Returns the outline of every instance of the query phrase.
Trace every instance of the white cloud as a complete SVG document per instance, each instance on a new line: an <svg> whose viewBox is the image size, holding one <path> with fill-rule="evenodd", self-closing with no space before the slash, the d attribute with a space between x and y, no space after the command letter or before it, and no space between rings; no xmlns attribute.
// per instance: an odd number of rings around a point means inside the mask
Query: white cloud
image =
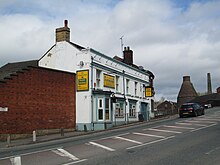
<svg viewBox="0 0 220 165"><path fill-rule="evenodd" d="M189 75L197 91L202 92L206 91L206 76L207 72L211 72L213 83L213 92L219 85L220 37L220 16L219 11L220 1L190 2L189 7L183 10L173 4L173 0L150 0L146 1L140 0L127 0L115 1L109 0L105 1L99 0L94 1L84 0L65 0L47 0L29 1L25 0L17 1L13 0L9 1L0 1L0 20L1 18L0 34L3 39L0 45L0 54L1 60L0 65L10 62L40 58L42 54L54 44L55 28L63 26L63 20L68 18L71 31L71 41L87 47L91 47L110 56L121 55L120 40L119 38L124 35L123 41L125 46L130 46L134 53L134 60L137 65L141 65L150 70L156 75L155 86L158 97L163 96L168 99L175 100L182 82L182 76Z"/></svg>

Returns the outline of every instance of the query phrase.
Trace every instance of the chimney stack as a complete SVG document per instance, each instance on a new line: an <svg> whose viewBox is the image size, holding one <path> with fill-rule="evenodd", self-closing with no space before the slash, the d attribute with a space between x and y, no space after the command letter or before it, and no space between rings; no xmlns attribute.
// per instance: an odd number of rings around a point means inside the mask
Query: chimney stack
<svg viewBox="0 0 220 165"><path fill-rule="evenodd" d="M207 73L207 94L212 94L212 90L211 79L211 74L209 73Z"/></svg>
<svg viewBox="0 0 220 165"><path fill-rule="evenodd" d="M64 27L58 28L56 30L56 42L67 41L69 42L70 40L70 28L68 26L68 20L64 20Z"/></svg>
<svg viewBox="0 0 220 165"><path fill-rule="evenodd" d="M132 65L133 63L133 51L129 49L131 48L128 46L129 47L124 47L123 55L124 57L123 58L123 62L129 65Z"/></svg>
<svg viewBox="0 0 220 165"><path fill-rule="evenodd" d="M190 76L184 76L183 78L183 82L180 89L177 99L177 104L179 108L182 104L183 104L190 101L196 97L197 97L197 93L193 85L190 80Z"/></svg>

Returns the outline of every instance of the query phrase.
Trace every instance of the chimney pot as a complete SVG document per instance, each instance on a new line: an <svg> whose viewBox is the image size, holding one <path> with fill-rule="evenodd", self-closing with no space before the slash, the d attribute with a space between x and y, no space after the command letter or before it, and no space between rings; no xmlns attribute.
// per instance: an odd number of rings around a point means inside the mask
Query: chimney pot
<svg viewBox="0 0 220 165"><path fill-rule="evenodd" d="M126 46L125 48L124 46L124 50L127 50Z"/></svg>
<svg viewBox="0 0 220 165"><path fill-rule="evenodd" d="M68 27L68 20L64 20L64 26L67 27Z"/></svg>
<svg viewBox="0 0 220 165"><path fill-rule="evenodd" d="M70 40L70 28L68 26L68 20L64 20L64 27L58 28L56 30L56 42L67 41L69 42Z"/></svg>

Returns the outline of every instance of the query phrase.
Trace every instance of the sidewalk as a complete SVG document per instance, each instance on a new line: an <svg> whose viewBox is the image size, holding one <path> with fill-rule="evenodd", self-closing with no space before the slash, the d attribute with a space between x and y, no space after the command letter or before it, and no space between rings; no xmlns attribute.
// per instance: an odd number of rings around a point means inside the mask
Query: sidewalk
<svg viewBox="0 0 220 165"><path fill-rule="evenodd" d="M171 116L166 116L161 118L151 119L150 121L142 122L135 122L122 125L116 126L110 129L97 131L88 131L86 132L82 131L78 131L68 132L64 133L64 136L61 136L61 133L52 134L39 136L36 137L36 141L34 143L33 141L33 137L30 137L21 139L11 140L10 144L9 145L7 141L0 141L0 150L2 149L19 146L23 145L27 145L44 142L51 141L55 140L68 138L80 136L92 134L100 132L103 132L110 131L127 127L129 127L137 125L148 124L153 123L157 121L162 121L168 119L176 118L178 116L175 115Z"/></svg>

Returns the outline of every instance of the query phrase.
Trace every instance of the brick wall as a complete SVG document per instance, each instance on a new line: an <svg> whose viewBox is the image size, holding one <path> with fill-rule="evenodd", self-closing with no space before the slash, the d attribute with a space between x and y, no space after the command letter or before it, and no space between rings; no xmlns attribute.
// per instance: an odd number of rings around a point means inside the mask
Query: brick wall
<svg viewBox="0 0 220 165"><path fill-rule="evenodd" d="M0 83L0 107L8 107L8 112L0 112L0 134L30 133L34 130L40 129L75 128L76 108L76 101L75 78L75 74L61 72L40 68L30 68L30 70L25 70L24 73L19 73L15 76L13 76L4 83Z"/></svg>

